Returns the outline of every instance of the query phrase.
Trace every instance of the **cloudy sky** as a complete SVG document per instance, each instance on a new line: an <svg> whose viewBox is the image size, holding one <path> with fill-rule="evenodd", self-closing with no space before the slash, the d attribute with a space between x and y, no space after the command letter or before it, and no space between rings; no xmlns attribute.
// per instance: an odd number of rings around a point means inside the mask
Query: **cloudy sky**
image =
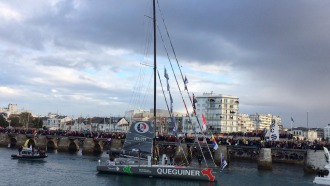
<svg viewBox="0 0 330 186"><path fill-rule="evenodd" d="M10 103L18 104L18 108L31 110L34 115L44 115L51 111L70 116L114 116L123 115L126 110L137 108L148 110L152 107L152 83L150 83L152 70L152 47L151 22L150 18L152 5L151 0L100 0L96 1L80 0L0 0L0 107L6 107ZM290 127L290 117L295 118L294 126L305 126L314 127L323 127L330 123L330 83L330 37L329 33L330 27L330 1L308 0L241 1L223 0L219 1L211 0L161 0L159 3L182 71L189 81L188 87L191 94L200 95L206 92L240 97L240 113L252 114L259 113L279 115L285 127ZM170 58L175 67L176 62L169 44L159 11L157 20L159 29L164 38L164 45L158 35L158 67L164 84L163 72L165 67L169 72L175 110L183 111L181 98L166 55L165 46L169 52ZM160 87L158 88L158 107L166 109ZM182 80L180 74L176 74L180 84L182 90Z"/></svg>

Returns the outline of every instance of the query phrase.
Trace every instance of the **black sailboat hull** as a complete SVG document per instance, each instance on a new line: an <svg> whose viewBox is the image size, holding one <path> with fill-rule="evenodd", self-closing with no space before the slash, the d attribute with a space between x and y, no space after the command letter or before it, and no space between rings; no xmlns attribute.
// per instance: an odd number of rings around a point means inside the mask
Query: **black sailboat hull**
<svg viewBox="0 0 330 186"><path fill-rule="evenodd" d="M210 181L212 182L216 181L217 172L217 168L209 168L187 167L183 166L161 165L154 165L150 166L146 165L97 165L97 169L100 173L117 174L122 174L136 176L152 177L159 178L185 179L188 180Z"/></svg>
<svg viewBox="0 0 330 186"><path fill-rule="evenodd" d="M42 159L49 157L46 155L18 155L15 154L11 155L11 158L14 159L31 160L44 160Z"/></svg>

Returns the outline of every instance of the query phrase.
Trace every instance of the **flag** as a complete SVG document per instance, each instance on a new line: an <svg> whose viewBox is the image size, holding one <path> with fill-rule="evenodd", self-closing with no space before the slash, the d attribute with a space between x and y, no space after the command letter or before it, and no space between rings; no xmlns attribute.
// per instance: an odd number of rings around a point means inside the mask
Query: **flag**
<svg viewBox="0 0 330 186"><path fill-rule="evenodd" d="M216 141L216 140L212 134L211 140L213 145L213 149L216 150L218 149L218 145Z"/></svg>
<svg viewBox="0 0 330 186"><path fill-rule="evenodd" d="M279 129L278 124L277 124L275 119L272 119L271 123L270 130L269 138L270 140L279 141Z"/></svg>
<svg viewBox="0 0 330 186"><path fill-rule="evenodd" d="M185 90L187 90L187 86L188 82L187 77L185 75L184 82Z"/></svg>
<svg viewBox="0 0 330 186"><path fill-rule="evenodd" d="M294 122L293 118L291 116L291 121Z"/></svg>
<svg viewBox="0 0 330 186"><path fill-rule="evenodd" d="M175 133L176 135L177 130L176 121L173 115L172 114L171 119L173 126L173 133Z"/></svg>
<svg viewBox="0 0 330 186"><path fill-rule="evenodd" d="M164 77L168 80L169 80L169 76L168 76L166 68L164 70Z"/></svg>
<svg viewBox="0 0 330 186"><path fill-rule="evenodd" d="M169 91L170 101L170 113L174 112L173 111L173 99L170 92Z"/></svg>
<svg viewBox="0 0 330 186"><path fill-rule="evenodd" d="M205 132L206 130L206 119L203 113L202 114L202 125L203 123L202 127L202 131Z"/></svg>
<svg viewBox="0 0 330 186"><path fill-rule="evenodd" d="M225 159L223 154L221 152L221 172L228 164Z"/></svg>
<svg viewBox="0 0 330 186"><path fill-rule="evenodd" d="M195 105L197 102L197 100L195 96L194 95L193 93L193 109L195 110L196 109L196 105Z"/></svg>
<svg viewBox="0 0 330 186"><path fill-rule="evenodd" d="M166 68L164 70L164 77L166 78L167 82L167 90L168 92L170 88L169 84L168 80L169 82L169 76L168 76Z"/></svg>

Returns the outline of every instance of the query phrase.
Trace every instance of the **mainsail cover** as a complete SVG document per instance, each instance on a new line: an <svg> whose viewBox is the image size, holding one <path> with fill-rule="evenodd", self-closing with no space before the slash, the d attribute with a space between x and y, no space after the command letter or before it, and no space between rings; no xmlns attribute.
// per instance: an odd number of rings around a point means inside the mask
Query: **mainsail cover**
<svg viewBox="0 0 330 186"><path fill-rule="evenodd" d="M123 148L125 154L129 154L133 151L138 152L138 151L143 154L152 154L153 141L154 135L154 127L152 123L151 122L141 121L135 121L130 127L129 131L126 135L126 137Z"/></svg>

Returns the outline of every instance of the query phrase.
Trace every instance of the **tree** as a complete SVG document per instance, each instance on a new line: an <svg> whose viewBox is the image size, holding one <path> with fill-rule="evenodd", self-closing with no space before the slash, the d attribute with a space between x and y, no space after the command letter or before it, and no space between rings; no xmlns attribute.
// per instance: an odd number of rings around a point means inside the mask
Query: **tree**
<svg viewBox="0 0 330 186"><path fill-rule="evenodd" d="M33 118L33 120L31 122L31 128L38 128L36 129L42 128L43 123L41 119L40 121L40 118Z"/></svg>
<svg viewBox="0 0 330 186"><path fill-rule="evenodd" d="M20 114L19 115L19 121L22 126L26 128L30 128L32 127L32 123L33 117L31 114L32 113L24 112Z"/></svg>
<svg viewBox="0 0 330 186"><path fill-rule="evenodd" d="M5 119L3 115L0 115L0 126L3 127L7 127L9 124L9 122Z"/></svg>
<svg viewBox="0 0 330 186"><path fill-rule="evenodd" d="M19 121L19 116L17 115L10 115L10 117L8 118L11 122L11 126L14 127L22 127L22 126Z"/></svg>

